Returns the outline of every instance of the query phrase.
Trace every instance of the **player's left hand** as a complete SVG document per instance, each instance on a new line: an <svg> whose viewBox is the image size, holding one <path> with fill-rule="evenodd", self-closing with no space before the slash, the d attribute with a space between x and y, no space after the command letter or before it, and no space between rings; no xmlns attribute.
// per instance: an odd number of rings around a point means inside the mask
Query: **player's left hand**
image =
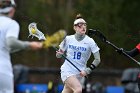
<svg viewBox="0 0 140 93"><path fill-rule="evenodd" d="M87 76L87 73L85 71L81 71L80 74L82 77Z"/></svg>

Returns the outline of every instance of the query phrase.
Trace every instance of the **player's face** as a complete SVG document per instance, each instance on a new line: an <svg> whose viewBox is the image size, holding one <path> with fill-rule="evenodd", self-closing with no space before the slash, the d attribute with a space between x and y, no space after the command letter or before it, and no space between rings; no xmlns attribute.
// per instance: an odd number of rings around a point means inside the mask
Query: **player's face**
<svg viewBox="0 0 140 93"><path fill-rule="evenodd" d="M15 8L13 7L9 13L8 16L12 18L14 17L15 12Z"/></svg>
<svg viewBox="0 0 140 93"><path fill-rule="evenodd" d="M87 27L86 23L77 23L79 24L75 25L75 28L74 28L76 32L82 35L86 33L86 29Z"/></svg>

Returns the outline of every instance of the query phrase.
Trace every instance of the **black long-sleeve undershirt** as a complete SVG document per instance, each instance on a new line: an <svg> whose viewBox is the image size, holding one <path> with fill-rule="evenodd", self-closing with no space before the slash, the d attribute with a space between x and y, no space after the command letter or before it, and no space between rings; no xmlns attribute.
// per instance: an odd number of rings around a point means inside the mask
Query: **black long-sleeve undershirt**
<svg viewBox="0 0 140 93"><path fill-rule="evenodd" d="M132 57L133 57L139 54L140 53L138 49L136 48L133 49L129 51L125 51L126 53Z"/></svg>

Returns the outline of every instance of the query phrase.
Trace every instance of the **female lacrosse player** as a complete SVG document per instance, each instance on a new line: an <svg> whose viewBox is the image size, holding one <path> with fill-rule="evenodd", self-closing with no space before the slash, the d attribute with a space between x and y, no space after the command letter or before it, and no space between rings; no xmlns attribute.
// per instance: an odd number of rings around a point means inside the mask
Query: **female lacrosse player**
<svg viewBox="0 0 140 93"><path fill-rule="evenodd" d="M135 48L129 51L126 51L126 53L133 57L139 54L140 54L140 42ZM140 72L138 75L138 85L140 91Z"/></svg>
<svg viewBox="0 0 140 93"><path fill-rule="evenodd" d="M140 54L140 42L137 46L136 44L136 47L133 49L129 51L124 50L123 48L119 48L118 52L121 54L122 52L123 51L132 57L134 57L139 54ZM140 72L138 75L137 81L138 79L138 85L140 91Z"/></svg>
<svg viewBox="0 0 140 93"><path fill-rule="evenodd" d="M14 0L0 0L0 93L14 93L14 89L13 72L12 65L11 63L10 52L15 52L24 49L40 49L42 46L43 45L39 42L34 42L22 41L18 40L19 30L19 24L14 20L11 18L14 16L15 10L15 4Z"/></svg>
<svg viewBox="0 0 140 93"><path fill-rule="evenodd" d="M92 38L91 38L85 34L87 29L86 21L84 20L80 14L78 14L74 22L74 26L73 27L75 31L75 34L73 35L66 36L66 37L61 43L59 46L60 47L58 51L56 51L56 57L58 58L62 57L62 55L66 53L66 57L78 68L82 71L79 71L72 65L66 59L65 61L61 67L61 78L64 83L64 88L62 92L63 93L82 93L82 85L80 81L85 76L89 74L97 67L100 62L100 56L99 49L97 45ZM87 62L90 57L92 51L93 54L95 59L89 67L86 67Z"/></svg>

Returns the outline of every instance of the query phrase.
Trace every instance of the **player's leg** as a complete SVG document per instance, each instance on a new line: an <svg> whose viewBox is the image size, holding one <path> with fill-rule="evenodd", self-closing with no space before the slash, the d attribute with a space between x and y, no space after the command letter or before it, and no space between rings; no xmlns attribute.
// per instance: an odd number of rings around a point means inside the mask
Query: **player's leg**
<svg viewBox="0 0 140 93"><path fill-rule="evenodd" d="M138 75L137 82L138 80L138 86L140 92L140 72Z"/></svg>
<svg viewBox="0 0 140 93"><path fill-rule="evenodd" d="M63 89L62 92L63 93L73 93L72 89L68 86L66 85L68 84L65 84Z"/></svg>
<svg viewBox="0 0 140 93"><path fill-rule="evenodd" d="M65 83L66 85L73 90L73 93L82 93L82 86L80 82L75 75L71 76L65 81Z"/></svg>
<svg viewBox="0 0 140 93"><path fill-rule="evenodd" d="M13 77L8 75L2 74L4 73L0 73L0 93L14 93L14 89L13 91L14 87L13 81L14 83L13 78Z"/></svg>

